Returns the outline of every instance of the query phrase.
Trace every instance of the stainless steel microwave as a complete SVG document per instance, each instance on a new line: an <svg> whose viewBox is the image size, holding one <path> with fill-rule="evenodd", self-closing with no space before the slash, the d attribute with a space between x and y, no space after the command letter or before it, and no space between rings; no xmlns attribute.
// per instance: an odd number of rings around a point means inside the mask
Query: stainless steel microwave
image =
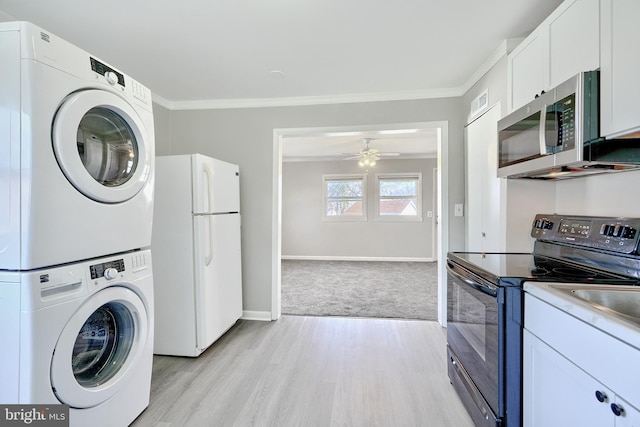
<svg viewBox="0 0 640 427"><path fill-rule="evenodd" d="M572 177L578 174L591 174L640 168L640 139L606 140L599 135L599 71L591 71L578 74L550 91L543 93L527 104L502 119L498 123L498 177L519 178L560 179Z"/></svg>

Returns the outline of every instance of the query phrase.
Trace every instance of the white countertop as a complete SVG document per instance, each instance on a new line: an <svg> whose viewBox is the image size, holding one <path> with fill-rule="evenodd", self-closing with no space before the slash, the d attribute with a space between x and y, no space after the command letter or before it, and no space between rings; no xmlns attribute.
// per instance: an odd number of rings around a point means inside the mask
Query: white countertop
<svg viewBox="0 0 640 427"><path fill-rule="evenodd" d="M600 309L595 307L589 302L577 297L568 294L557 288L574 289L602 288L602 285L579 284L573 284L550 282L525 282L523 287L526 292L570 315L637 349L640 349L640 326L617 316L606 308ZM640 293L640 287L607 285L613 288L627 288Z"/></svg>

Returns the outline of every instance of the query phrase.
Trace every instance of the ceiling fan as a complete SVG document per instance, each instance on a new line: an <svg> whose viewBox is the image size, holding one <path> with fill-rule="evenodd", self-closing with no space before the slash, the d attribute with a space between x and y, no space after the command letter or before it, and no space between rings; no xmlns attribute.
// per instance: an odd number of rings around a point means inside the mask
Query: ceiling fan
<svg viewBox="0 0 640 427"><path fill-rule="evenodd" d="M345 158L345 160L350 160L357 159L358 163L361 167L370 166L374 166L379 159L383 157L392 157L399 156L401 153L393 152L382 152L378 149L369 147L369 143L374 139L372 138L363 138L362 140L366 147L357 153L343 153L346 154L351 154L350 157Z"/></svg>

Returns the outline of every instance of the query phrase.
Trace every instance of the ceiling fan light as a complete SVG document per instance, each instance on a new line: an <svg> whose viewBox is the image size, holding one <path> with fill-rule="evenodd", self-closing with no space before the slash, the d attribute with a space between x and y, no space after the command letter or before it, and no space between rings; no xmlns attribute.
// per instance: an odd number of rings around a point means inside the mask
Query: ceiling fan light
<svg viewBox="0 0 640 427"><path fill-rule="evenodd" d="M365 165L364 161L362 160L361 159L358 163L360 167L364 167Z"/></svg>

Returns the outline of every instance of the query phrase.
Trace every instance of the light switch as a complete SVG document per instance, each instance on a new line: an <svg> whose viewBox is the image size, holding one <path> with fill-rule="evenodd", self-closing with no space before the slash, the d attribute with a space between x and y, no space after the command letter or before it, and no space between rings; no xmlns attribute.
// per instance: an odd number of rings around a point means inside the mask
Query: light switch
<svg viewBox="0 0 640 427"><path fill-rule="evenodd" d="M455 204L454 207L454 216L458 217L462 217L463 215L463 204Z"/></svg>

